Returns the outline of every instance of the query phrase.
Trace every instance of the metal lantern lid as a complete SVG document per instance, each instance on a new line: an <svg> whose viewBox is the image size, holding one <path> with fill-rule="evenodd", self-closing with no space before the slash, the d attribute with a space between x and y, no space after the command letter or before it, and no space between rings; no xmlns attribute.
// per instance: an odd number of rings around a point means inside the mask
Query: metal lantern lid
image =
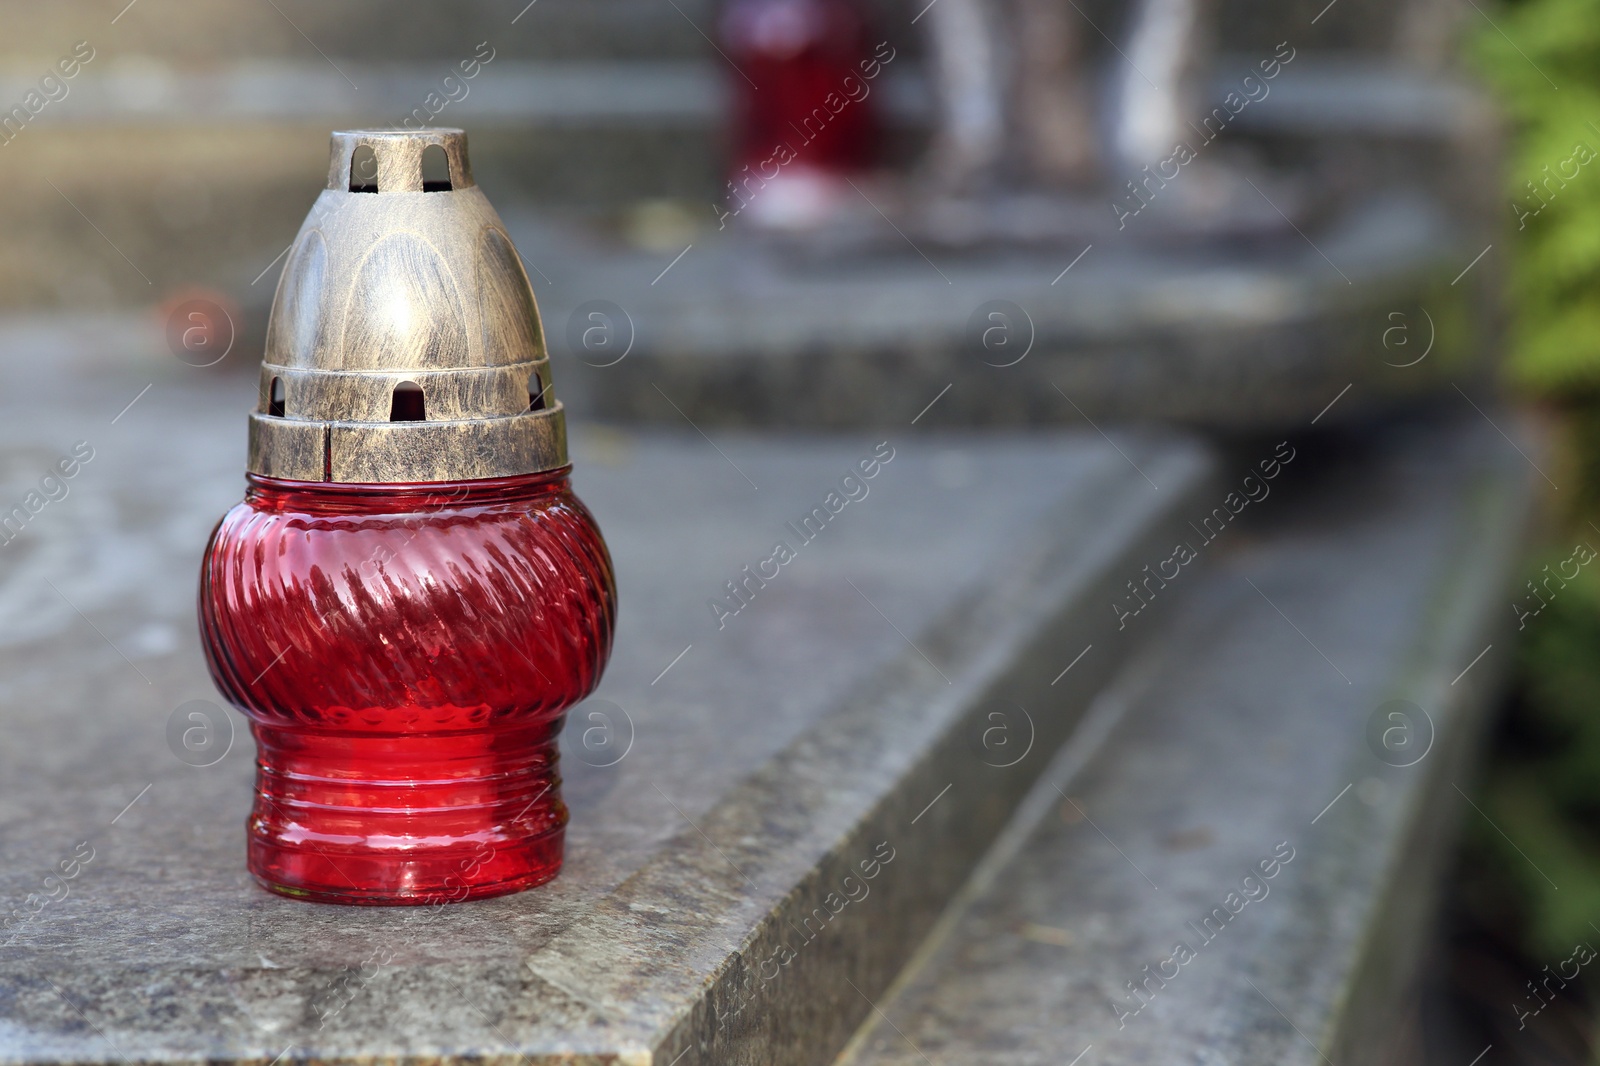
<svg viewBox="0 0 1600 1066"><path fill-rule="evenodd" d="M348 131L332 133L329 179L296 237L281 277L269 319L258 409L250 418L249 471L282 479L347 483L412 483L514 476L567 466L564 410L552 395L549 362L536 303L526 274L500 219L473 180L462 130L434 129L422 131ZM428 165L449 178L424 182L425 153L440 153Z"/></svg>

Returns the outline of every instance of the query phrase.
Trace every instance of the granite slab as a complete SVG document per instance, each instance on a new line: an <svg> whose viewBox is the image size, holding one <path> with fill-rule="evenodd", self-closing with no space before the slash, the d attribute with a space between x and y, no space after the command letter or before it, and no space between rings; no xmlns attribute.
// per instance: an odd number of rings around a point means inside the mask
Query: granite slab
<svg viewBox="0 0 1600 1066"><path fill-rule="evenodd" d="M1305 479L1262 508L1248 537L1230 544L1190 589L1190 596L1104 692L919 955L840 1059L841 1066L926 1063L1060 1066L1402 1064L1421 958L1453 833L1464 818L1482 818L1468 800L1485 707L1495 699L1513 647L1515 581L1541 476L1487 422L1469 413L1465 422L1372 433L1350 456L1296 472Z"/></svg>
<svg viewBox="0 0 1600 1066"><path fill-rule="evenodd" d="M1117 591L1217 497L1214 454L1175 435L1068 433L1023 437L876 435L763 437L574 426L575 488L595 512L617 563L621 609L615 656L596 697L573 711L563 742L569 825L567 868L553 884L523 894L432 911L350 908L293 902L259 890L243 868L244 822L251 798L252 746L239 715L221 710L202 663L193 618L197 563L211 524L242 492L244 421L253 382L182 367L69 376L70 337L43 328L1 334L0 512L24 503L62 456L79 455L77 470L0 550L0 911L25 913L0 945L0 1064L349 1062L800 1063L830 1058L867 1013L851 984L875 996L900 968L1135 635L1154 632L1152 616L1118 627ZM735 615L708 606L874 451L892 456L849 504ZM77 856L65 899L48 876ZM185 745L197 700L207 733Z"/></svg>
<svg viewBox="0 0 1600 1066"><path fill-rule="evenodd" d="M1063 425L1099 421L1165 421L1233 433L1276 432L1311 422L1349 384L1358 392L1328 415L1327 422L1358 419L1481 375L1497 348L1494 261L1463 272L1485 248L1440 200L1391 190L1328 209L1316 224L1259 243L1173 246L1156 215L1128 219L1125 231L1053 248L947 251L911 241L863 204L862 230L880 230L875 252L819 257L752 237L733 223L687 235L680 245L652 253L600 244L543 216L508 211L507 223L534 272L551 342L576 410L638 423L855 429L918 422L923 427Z"/></svg>

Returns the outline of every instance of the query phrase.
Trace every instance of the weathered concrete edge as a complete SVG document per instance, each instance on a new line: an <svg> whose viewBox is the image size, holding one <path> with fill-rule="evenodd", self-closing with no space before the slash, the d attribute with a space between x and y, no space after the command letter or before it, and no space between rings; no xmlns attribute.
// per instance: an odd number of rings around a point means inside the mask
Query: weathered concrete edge
<svg viewBox="0 0 1600 1066"><path fill-rule="evenodd" d="M1432 712L1436 723L1435 751L1420 766L1424 778L1406 793L1399 826L1375 857L1382 889L1372 896L1363 936L1354 943L1320 1044L1338 1062L1392 1062L1429 940L1435 929L1436 902L1464 817L1475 817L1457 786L1467 789L1482 748L1481 738L1495 700L1503 690L1515 639L1510 625L1518 568L1537 521L1537 480L1518 456L1507 454L1499 465L1469 483L1460 545L1447 556L1428 621L1406 659L1394 693ZM1508 654L1484 657L1458 686L1453 679L1490 643ZM1537 454L1535 443L1523 435L1523 449ZM1346 878L1359 879L1361 872L1347 871ZM1333 875L1335 871L1314 869L1312 873Z"/></svg>
<svg viewBox="0 0 1600 1066"><path fill-rule="evenodd" d="M1130 650L1116 670L1094 697L1073 733L1049 761L990 848L955 895L896 978L877 999L876 1005L885 1012L913 993L917 984L957 933L971 907L989 893L1040 828L1041 823L1057 810L1062 796L1106 746L1127 714L1162 677L1162 664L1172 651L1157 638ZM867 1017L834 1061L845 1066L854 1065L883 1025L879 1019ZM1164 619L1164 628L1170 629L1171 618Z"/></svg>
<svg viewBox="0 0 1600 1066"><path fill-rule="evenodd" d="M917 641L937 659L965 663L965 676L953 673L955 700L930 685L914 696L899 683L868 693L821 725L843 740L861 725L877 724L884 697L943 702L909 753L900 777L884 783L856 812L853 824L730 956L707 995L658 1044L658 1063L709 1064L793 1064L830 1062L920 944L1008 820L1054 752L1072 735L1095 697L1134 646L1159 630L1159 612L1118 633L1111 604L1144 563L1169 551L1197 504L1221 498L1220 471L1214 463L1196 464L1186 472L1175 462L1154 474L1171 498L1102 536L1090 558L1077 555L1081 546L1062 546L1048 558L1049 568L987 590L977 603L958 607ZM878 844L889 844L896 856L875 887L877 906L811 940L797 923L826 910L827 895L861 875L860 863ZM981 751L991 709L1027 708L1037 732L1029 755L1011 766L994 766L1011 758ZM836 770L836 761L819 751L820 759L801 756L758 785L772 804L802 776L826 790ZM725 1008L761 979L787 944L798 948L791 987L730 1016ZM970 631L1008 615L1013 625L996 639L974 643ZM1054 686L1064 666L1091 644L1094 649ZM1142 480L1129 480L1130 496L1150 495Z"/></svg>
<svg viewBox="0 0 1600 1066"><path fill-rule="evenodd" d="M1340 930L1359 928L1357 937L1323 936L1312 951L1260 958L1256 980L1297 988L1298 997L1276 1001L1309 1032L1315 1050L1265 1002L1253 1003L1255 1014L1235 1028L1242 1033L1271 1034L1272 1058L1236 1058L1238 1048L1212 1048L1240 1066L1409 1062L1395 1055L1436 910L1433 906L1462 816L1475 817L1451 785L1466 783L1489 708L1503 688L1506 660L1484 658L1458 687L1451 684L1488 642L1507 649L1509 607L1518 563L1535 520L1535 477L1510 449L1487 472L1465 479L1458 498L1463 530L1442 557L1430 586L1432 597L1418 639L1384 675L1385 690L1428 709L1438 729L1434 748L1418 768L1428 772L1405 786L1399 813L1391 817L1354 805L1355 820L1330 823L1353 847L1308 849L1299 906L1317 906L1317 899L1365 899L1337 919ZM1096 699L1083 723L1053 760L927 938L877 1004L888 1013L927 976L975 903L990 891L1117 727L1159 674L1166 649L1153 643L1137 650ZM868 1018L836 1061L855 1064L876 1038L889 1033L884 1020ZM1352 782L1385 768L1362 746L1347 765ZM1524 436L1524 450L1538 453Z"/></svg>
<svg viewBox="0 0 1600 1066"><path fill-rule="evenodd" d="M1025 362L1002 369L984 365L965 350L962 336L908 336L896 346L830 345L752 356L746 351L714 353L699 347L638 347L624 363L598 370L567 358L563 372L579 402L595 417L646 425L681 419L682 415L659 399L658 384L697 422L726 426L834 429L903 423L936 391L954 385L925 420L930 427L1080 424L1082 417L1051 388L1058 384L1089 417L1164 421L1191 426L1270 431L1312 419L1347 383L1361 383L1368 403L1349 397L1329 414L1328 422L1347 421L1480 373L1497 346L1498 329L1486 291L1446 284L1457 250L1452 244L1360 280L1353 296L1336 277L1304 306L1255 322L1212 322L1200 330L1160 325L1120 339L1056 332L1041 319L1037 344ZM1433 358L1399 375L1394 368L1420 353L1430 330L1439 336ZM1429 321L1415 320L1418 307L1428 309Z"/></svg>
<svg viewBox="0 0 1600 1066"><path fill-rule="evenodd" d="M1147 560L1164 557L1197 503L1221 499L1218 463L1207 449L1192 448L1134 454L1164 488L1156 493L1129 469L1111 470L1098 507L1110 520L1087 542L1049 543L1002 568L1003 576L911 638L952 681L947 685L910 649L707 813L583 922L529 959L530 974L612 1019L603 1031L563 1034L562 1047L527 1047L533 1062L634 1062L624 1048L651 1047L657 1063L810 1063L829 1060L871 1008L869 1001L899 972L1127 649L1160 626L1146 617L1118 635L1110 603ZM976 743L997 700L1028 709L1038 734L1028 756L1009 768L986 764ZM864 885L861 865L886 843L894 858L878 867L868 895L822 924L829 895ZM1062 678L1062 669L1090 643L1095 649ZM677 904L670 914L657 914L664 899Z"/></svg>

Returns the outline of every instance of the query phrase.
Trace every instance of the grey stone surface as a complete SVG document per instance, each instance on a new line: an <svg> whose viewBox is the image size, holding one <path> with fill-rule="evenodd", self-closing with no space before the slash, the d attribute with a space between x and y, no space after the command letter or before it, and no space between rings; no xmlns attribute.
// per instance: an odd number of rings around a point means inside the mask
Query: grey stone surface
<svg viewBox="0 0 1600 1066"><path fill-rule="evenodd" d="M271 4L241 6L226 0L127 0L110 11L93 0L68 0L48 5L2 0L0 14L9 31L0 51L7 66L55 59L60 45L86 37L130 66L158 64L194 69L266 61L349 61L356 64L403 64L469 55L478 42L489 38L503 55L526 59L619 58L715 58L695 27L713 25L714 7L708 0L673 0L679 9L645 0L612 0L570 5L529 5L527 0L462 0L445 7L422 0L357 0L332 6L312 0L276 0Z"/></svg>
<svg viewBox="0 0 1600 1066"><path fill-rule="evenodd" d="M846 427L902 425L950 386L920 424L933 426L1050 424L1095 419L1164 419L1233 431L1272 430L1308 422L1349 384L1363 386L1328 421L1356 417L1476 374L1494 349L1496 334L1490 270L1451 284L1479 251L1436 200L1394 194L1354 203L1309 232L1251 248L1175 248L1160 241L1160 216L1134 217L1115 239L1048 252L945 253L913 248L874 215L885 241L877 254L810 261L726 232L700 237L674 265L675 249L653 255L599 247L526 216L507 219L535 274L553 349L566 358L568 391L577 407L611 418L681 424L685 414L703 424ZM984 350L979 337L997 321L1012 329L1007 347ZM612 331L604 348L581 347L593 324ZM1005 321L984 318L998 300L1009 304ZM598 300L611 304L607 319L593 319Z"/></svg>
<svg viewBox="0 0 1600 1066"><path fill-rule="evenodd" d="M0 552L0 893L4 912L35 907L47 875L82 842L94 859L0 949L0 1063L347 1061L812 1062L833 1054L868 1011L850 983L876 996L934 920L1120 655L1113 594L1213 490L1210 452L1182 438L1084 433L1012 438L881 436L761 438L575 427L576 488L596 513L617 562L622 610L615 656L595 702L575 710L563 744L571 818L566 871L549 887L432 913L306 905L255 888L243 866L243 827L251 796L251 742L235 714L233 744L214 766L188 766L167 747L168 720L186 700L218 700L203 669L193 619L196 566L210 525L240 495L250 381L169 365L140 374L63 375L55 366L93 365L85 335L22 327L1 334L0 502L21 504L59 457L84 440L94 457ZM883 438L896 456L820 537L719 632L707 605ZM617 748L586 752L581 737L616 703L632 724L632 748L611 767ZM835 919L833 890L876 851L894 857ZM773 984L759 977L782 943L798 949ZM131 341L101 333L103 366ZM993 767L1030 746L1032 754L1007 771Z"/></svg>
<svg viewBox="0 0 1600 1066"><path fill-rule="evenodd" d="M417 1L265 4L247 8L221 0L140 0L113 24L99 5L82 0L45 5L0 1L0 114L19 104L75 41L87 39L97 52L68 90L4 145L9 195L0 204L0 306L101 306L157 303L176 288L198 284L223 290L253 313L264 313L271 282L251 283L288 243L322 181L328 128L393 124L428 100L459 62L491 47L494 59L437 118L471 130L478 177L498 205L523 199L618 236L639 204L671 200L710 230L725 178L727 130L736 77L707 41L716 35L716 5L699 0L672 5L634 0L543 6L474 0L444 10ZM1433 138L1466 120L1471 94L1457 84L1435 80L1412 61L1385 64L1369 52L1357 68L1348 53L1326 51L1333 14L1308 28L1310 13L1232 14L1223 6L1217 101L1289 32L1299 55L1268 98L1239 115L1240 142L1271 141L1273 158L1297 173L1316 166L1363 179L1361 189L1337 188L1338 196L1365 198L1381 178L1399 169L1446 197L1469 179L1498 186L1498 173L1405 144L1394 151L1407 165L1374 162L1367 148L1375 137ZM884 163L904 170L917 155L929 108L910 4L883 3L878 24L899 54L872 90L887 119ZM1110 29L1120 23L1119 5L1083 1L1083 15ZM1284 140L1308 140L1319 160L1283 153ZM1092 35L1100 64L1122 62L1098 35ZM1039 267L1053 277L1061 267L1053 258Z"/></svg>
<svg viewBox="0 0 1600 1066"><path fill-rule="evenodd" d="M490 30L428 41L428 55L356 54L333 64L318 57L257 52L226 63L196 63L189 57L112 52L110 64L92 60L68 89L72 104L48 113L47 128L117 124L158 129L187 123L353 124L400 120L453 72L458 78L439 120L474 128L516 124L526 127L644 126L670 121L715 131L725 125L736 95L731 72L700 55L685 56L673 42L679 31L693 35L688 23L673 14L669 35L658 22L633 15L616 20L639 36L622 56L608 50L619 38L602 24L568 30L573 39L547 55L530 55L527 43ZM1280 134L1439 137L1482 132L1488 100L1469 83L1379 61L1310 55L1295 58L1292 74L1235 119L1242 129ZM926 130L932 116L931 86L919 60L902 55L900 42L894 65L873 82L874 108L889 122ZM0 54L0 100L21 100L59 56ZM1255 69L1256 56L1239 52L1220 59L1207 92L1216 107ZM462 84L457 62L488 57L474 77ZM537 38L543 50L562 36L545 33ZM70 31L50 43L72 41Z"/></svg>
<svg viewBox="0 0 1600 1066"><path fill-rule="evenodd" d="M840 1062L852 1066L904 1063L1123 1066L1135 1064L1373 1064L1391 1062L1410 998L1444 857L1460 819L1478 817L1466 800L1481 721L1509 659L1512 586L1539 476L1493 429L1469 413L1467 424L1388 433L1366 444L1374 451L1296 485L1310 470L1288 471L1279 501L1264 503L1252 535L1222 553L1162 631L1104 692L929 943ZM1195 929L1233 891L1282 842L1295 855L1207 940ZM1432 721L1426 744L1421 717L1391 720L1380 709L1390 700L1409 700ZM1383 729L1415 729L1409 752L1395 733L1384 760ZM1182 941L1196 956L1158 970ZM1127 987L1153 974L1145 1007Z"/></svg>
<svg viewBox="0 0 1600 1066"><path fill-rule="evenodd" d="M1401 137L1425 139L1490 135L1495 114L1489 96L1469 82L1454 76L1438 76L1412 66L1376 59L1307 55L1295 59L1291 75L1276 79L1269 95L1236 116L1241 127L1257 132L1314 136L1353 134L1366 138ZM1214 99L1221 101L1251 69L1252 55L1237 52L1220 61L1212 90Z"/></svg>

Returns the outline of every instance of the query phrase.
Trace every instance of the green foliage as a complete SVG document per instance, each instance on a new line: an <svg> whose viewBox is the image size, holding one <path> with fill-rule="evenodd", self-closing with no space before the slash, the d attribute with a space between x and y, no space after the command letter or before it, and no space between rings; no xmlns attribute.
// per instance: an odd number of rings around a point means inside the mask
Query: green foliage
<svg viewBox="0 0 1600 1066"><path fill-rule="evenodd" d="M1517 230L1513 250L1513 339L1510 368L1514 381L1537 394L1565 399L1574 394L1600 389L1600 0L1526 0L1509 8L1491 12L1498 30L1485 23L1471 46L1475 63L1493 86L1514 125L1514 146L1509 168L1512 227Z"/></svg>
<svg viewBox="0 0 1600 1066"><path fill-rule="evenodd" d="M1515 385L1561 410L1566 441L1562 498L1570 528L1562 547L1533 566L1569 559L1574 541L1600 546L1600 331L1600 0L1524 0L1507 5L1483 5L1469 53L1495 91L1513 126L1507 188L1511 231L1512 338L1508 370ZM1561 587L1538 616L1527 620L1519 648L1519 705L1493 753L1480 801L1487 818L1471 818L1472 848L1516 898L1524 927L1523 946L1533 959L1562 956L1579 941L1600 942L1600 564L1597 560Z"/></svg>

